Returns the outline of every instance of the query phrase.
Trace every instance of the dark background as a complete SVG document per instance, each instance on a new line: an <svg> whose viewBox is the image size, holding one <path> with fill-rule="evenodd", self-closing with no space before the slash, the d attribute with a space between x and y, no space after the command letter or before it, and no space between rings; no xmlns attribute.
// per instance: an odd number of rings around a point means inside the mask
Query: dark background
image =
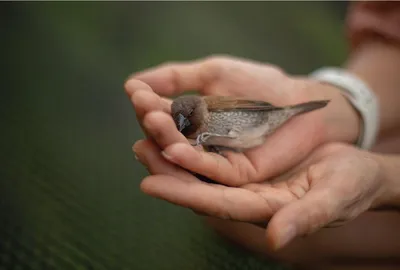
<svg viewBox="0 0 400 270"><path fill-rule="evenodd" d="M305 74L323 65L339 65L345 60L347 45L344 36L344 19L347 2L96 2L41 2L33 3L15 2L9 3L1 2L0 7L0 59L1 63L0 124L0 269L189 269L273 269L274 264L226 242L207 227L190 211L144 195L139 191L139 182L148 173L134 158L131 147L136 140L142 137L132 107L123 90L123 82L130 73L171 60L189 60L217 53L228 54L276 64L293 74Z"/></svg>

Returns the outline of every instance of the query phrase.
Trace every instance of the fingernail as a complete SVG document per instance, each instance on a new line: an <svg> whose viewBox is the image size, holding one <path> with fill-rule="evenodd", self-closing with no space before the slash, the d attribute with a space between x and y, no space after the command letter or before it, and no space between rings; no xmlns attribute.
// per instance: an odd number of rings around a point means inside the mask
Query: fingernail
<svg viewBox="0 0 400 270"><path fill-rule="evenodd" d="M294 226L292 225L288 225L282 229L281 232L280 236L278 239L277 246L274 248L279 249L287 245L296 235L296 231Z"/></svg>
<svg viewBox="0 0 400 270"><path fill-rule="evenodd" d="M137 144L135 144L132 149L134 153L134 158L140 162L143 163L143 157L141 158L140 159L138 155L137 154L137 150L136 152L135 145Z"/></svg>
<svg viewBox="0 0 400 270"><path fill-rule="evenodd" d="M143 162L135 152L134 153L134 158L138 161L142 163L143 163Z"/></svg>
<svg viewBox="0 0 400 270"><path fill-rule="evenodd" d="M134 154L136 160L137 160L144 166L146 170L150 173L150 171L148 167L147 168L147 164L145 160L142 159L144 159L143 154L141 158L139 158L139 156L135 154L135 156Z"/></svg>
<svg viewBox="0 0 400 270"><path fill-rule="evenodd" d="M161 153L165 159L170 160L172 160L172 157L164 151L161 152Z"/></svg>

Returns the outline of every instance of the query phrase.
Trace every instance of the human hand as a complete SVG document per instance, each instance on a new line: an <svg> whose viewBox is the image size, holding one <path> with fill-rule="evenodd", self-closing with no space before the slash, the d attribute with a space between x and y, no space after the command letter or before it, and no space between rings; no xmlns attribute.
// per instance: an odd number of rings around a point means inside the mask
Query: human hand
<svg viewBox="0 0 400 270"><path fill-rule="evenodd" d="M126 91L133 102L138 119L147 135L153 139L163 152L165 158L171 162L193 172L203 175L220 183L232 186L236 186L254 182L260 182L284 172L295 166L318 146L326 142L333 141L354 142L358 134L358 116L347 101L336 88L316 82L306 78L297 78L289 76L277 67L244 60L236 58L220 57L213 57L187 63L177 63L164 65L135 74L125 84ZM327 107L292 119L268 137L265 143L259 147L247 151L243 153L225 153L227 158L214 154L195 150L176 128L170 115L170 101L159 96L167 97L180 94L193 89L197 90L203 95L224 95L263 100L278 106L300 103L312 100L327 99L331 100Z"/></svg>
<svg viewBox="0 0 400 270"><path fill-rule="evenodd" d="M316 149L311 155L295 168L283 175L270 181L246 184L239 187L229 187L216 184L207 184L200 181L188 173L181 170L163 158L156 144L149 139L136 142L134 149L139 159L148 169L152 175L145 178L141 184L142 190L147 194L193 210L198 213L218 218L260 224L269 221L266 232L268 245L273 249L278 249L283 247L296 237L310 234L323 227L339 226L353 219L365 211L384 205L390 194L390 189L381 174L381 168L375 155L344 144L327 144Z"/></svg>

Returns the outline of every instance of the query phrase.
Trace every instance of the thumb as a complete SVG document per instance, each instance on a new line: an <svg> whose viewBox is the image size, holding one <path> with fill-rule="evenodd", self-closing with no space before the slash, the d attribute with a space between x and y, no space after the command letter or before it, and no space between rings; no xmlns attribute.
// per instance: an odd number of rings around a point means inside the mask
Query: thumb
<svg viewBox="0 0 400 270"><path fill-rule="evenodd" d="M280 249L286 245L297 236L303 236L312 233L322 227L336 219L338 211L337 199L333 198L332 193L329 189L324 188L310 191L304 197L289 204L281 209L273 216L268 225L266 233L269 246L274 250Z"/></svg>
<svg viewBox="0 0 400 270"><path fill-rule="evenodd" d="M259 175L262 176L262 180L277 177L304 161L324 140L323 132L324 128L323 123L317 118L313 118L313 111L307 119L301 118L292 118L288 123L283 125L267 138L262 147L249 151L249 157L257 170ZM306 140L302 139L304 138L309 138Z"/></svg>

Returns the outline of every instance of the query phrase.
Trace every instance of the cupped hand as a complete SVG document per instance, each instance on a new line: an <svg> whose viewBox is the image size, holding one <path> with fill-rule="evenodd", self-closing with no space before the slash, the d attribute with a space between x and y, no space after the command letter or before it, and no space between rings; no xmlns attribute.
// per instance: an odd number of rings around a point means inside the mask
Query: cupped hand
<svg viewBox="0 0 400 270"><path fill-rule="evenodd" d="M222 57L211 57L191 62L166 64L134 74L126 81L125 88L133 104L139 121L144 131L158 146L167 160L195 173L205 176L225 185L236 186L244 184L263 181L284 172L293 167L306 157L315 148L325 142L332 141L354 142L358 134L358 117L350 105L336 88L304 78L297 78L289 76L277 67L236 58ZM325 108L296 117L290 120L275 132L269 136L264 144L258 147L242 153L225 152L226 158L216 154L199 151L192 147L183 135L178 132L169 114L171 101L167 97L181 94L190 90L196 90L202 95L221 95L234 96L267 101L277 106L289 105L313 100L330 99L331 101Z"/></svg>
<svg viewBox="0 0 400 270"><path fill-rule="evenodd" d="M138 158L148 169L151 175L144 179L141 185L142 190L147 194L190 209L198 213L219 218L258 224L268 223L266 234L269 246L273 249L280 249L296 237L310 234L323 227L338 226L356 217L365 211L379 206L383 203L389 188L382 180L379 163L372 153L362 151L347 145L332 143L317 148L307 159L287 173L271 181L247 184L237 187L229 187L216 184L208 184L200 181L193 176L164 159L159 150L157 145L147 139L138 142L133 146Z"/></svg>

